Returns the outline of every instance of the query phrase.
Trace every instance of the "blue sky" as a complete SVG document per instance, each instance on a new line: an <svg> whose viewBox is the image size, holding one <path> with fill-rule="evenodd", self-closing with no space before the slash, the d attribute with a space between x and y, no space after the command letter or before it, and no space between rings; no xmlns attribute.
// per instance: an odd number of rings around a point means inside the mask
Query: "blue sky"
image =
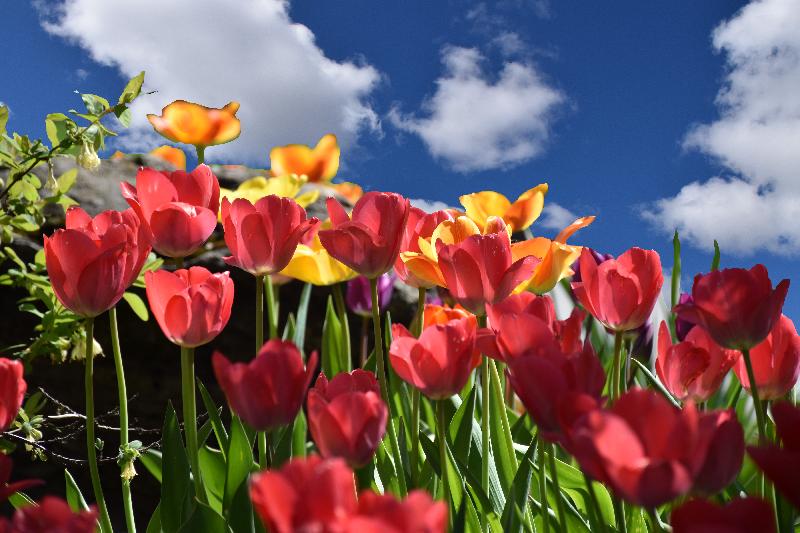
<svg viewBox="0 0 800 533"><path fill-rule="evenodd" d="M242 101L243 138L227 146L208 150L209 160L265 166L269 146L294 142L312 143L328 130L338 134L344 147L342 176L370 189L393 190L415 198L457 205L458 195L489 188L513 196L543 181L549 182L548 209L538 232L551 236L570 215L597 214L596 224L577 234L573 241L616 254L633 245L658 250L667 268L671 263L671 232L678 227L684 236L683 278L708 269L712 238L720 239L724 267L766 263L774 280L796 277L800 246L800 150L800 36L800 4L792 0L675 2L506 0L486 3L468 0L387 2L373 0L281 3L274 0L103 2L99 0L72 0L62 2L13 3L5 7L2 28L6 43L16 43L15 52L0 58L4 81L0 98L12 108L11 128L43 136L43 115L80 105L72 90L115 96L131 73L148 71L147 88L159 92L140 101L132 132L120 140L122 150L141 151L158 144L142 117L178 97L220 107L232 98ZM800 286L791 288L786 313L800 317Z"/></svg>

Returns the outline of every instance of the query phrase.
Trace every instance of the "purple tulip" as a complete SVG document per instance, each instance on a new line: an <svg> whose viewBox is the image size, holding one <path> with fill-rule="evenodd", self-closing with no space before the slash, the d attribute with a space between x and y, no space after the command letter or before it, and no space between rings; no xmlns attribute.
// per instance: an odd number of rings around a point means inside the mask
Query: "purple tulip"
<svg viewBox="0 0 800 533"><path fill-rule="evenodd" d="M371 316L372 312L371 290L369 279L364 276L358 276L347 283L346 302L350 310L354 313L361 316ZM387 273L380 276L377 283L379 308L384 309L388 306L393 293L395 276L393 273Z"/></svg>
<svg viewBox="0 0 800 533"><path fill-rule="evenodd" d="M675 331L678 341L681 342L685 339L689 332L689 331L696 325L683 319L678 315L675 320ZM681 293L680 295L678 304L689 304L693 303L693 297L688 293Z"/></svg>

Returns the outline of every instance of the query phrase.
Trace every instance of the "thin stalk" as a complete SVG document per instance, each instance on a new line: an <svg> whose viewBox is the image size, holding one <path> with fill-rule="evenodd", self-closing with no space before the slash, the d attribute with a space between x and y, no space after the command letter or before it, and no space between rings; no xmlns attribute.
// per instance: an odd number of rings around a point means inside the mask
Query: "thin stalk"
<svg viewBox="0 0 800 533"><path fill-rule="evenodd" d="M618 533L627 533L627 527L624 509L623 505L621 501L617 496L612 494L612 503L614 511L617 528Z"/></svg>
<svg viewBox="0 0 800 533"><path fill-rule="evenodd" d="M119 399L120 448L125 449L129 443L128 410L126 384L119 340L116 306L109 309L109 317L111 340L116 373ZM127 529L129 533L136 533L135 519L133 509L131 490L130 484L133 479L122 477L122 497Z"/></svg>
<svg viewBox="0 0 800 533"><path fill-rule="evenodd" d="M345 283L338 283L333 285L332 290L334 298L334 304L338 315L339 320L343 328L343 335L346 341L343 345L346 351L345 358L352 366L352 357L350 337L349 322L347 318L347 309L345 305L342 287ZM363 366L363 361L366 361L367 356L364 354L362 364L358 366ZM362 331L366 332L368 325L363 328ZM366 348L362 346L364 352L366 352Z"/></svg>
<svg viewBox="0 0 800 533"><path fill-rule="evenodd" d="M560 487L555 458L555 446L551 443L547 451L549 462L551 477L555 494L560 526L562 531L567 531L566 513L565 510Z"/></svg>
<svg viewBox="0 0 800 533"><path fill-rule="evenodd" d="M196 407L194 357L194 349L181 346L182 401L183 407L183 418L187 452L194 480L196 498L206 504L206 497L202 479L202 475L199 466Z"/></svg>
<svg viewBox="0 0 800 533"><path fill-rule="evenodd" d="M268 317L269 339L273 339L277 338L278 324L278 314L276 309L274 288L272 282L271 275L266 275L264 281L264 286L266 293L267 307Z"/></svg>
<svg viewBox="0 0 800 533"><path fill-rule="evenodd" d="M361 332L360 360L360 366L364 366L368 358L369 342L369 334L370 322L371 318L366 315L362 317Z"/></svg>
<svg viewBox="0 0 800 533"><path fill-rule="evenodd" d="M260 431L258 434L259 466L262 470L271 466L267 435L267 431Z"/></svg>
<svg viewBox="0 0 800 533"><path fill-rule="evenodd" d="M205 160L204 154L205 152L205 148L207 147L200 145L195 145L197 156L198 161L198 165L203 164L204 164Z"/></svg>
<svg viewBox="0 0 800 533"><path fill-rule="evenodd" d="M612 380L610 394L612 400L616 400L620 396L621 361L621 357L623 337L623 332L617 331L614 338L614 351L613 355Z"/></svg>
<svg viewBox="0 0 800 533"><path fill-rule="evenodd" d="M255 327L255 339L256 347L255 351L256 356L264 343L264 322L263 318L264 306L264 276L255 275L256 295L255 318L256 322Z"/></svg>
<svg viewBox="0 0 800 533"><path fill-rule="evenodd" d="M655 533L664 533L664 528L663 528L655 510L655 509L651 508L646 510L649 517L652 527L652 531Z"/></svg>
<svg viewBox="0 0 800 533"><path fill-rule="evenodd" d="M760 441L763 443L767 441L766 428L766 422L763 404L760 399L750 356L750 352L748 348L741 351L745 363L750 387L750 392L753 399L754 407L756 414L757 423Z"/></svg>
<svg viewBox="0 0 800 533"><path fill-rule="evenodd" d="M489 472L490 450L490 429L489 425L490 409L490 387L488 358L484 356L481 363L481 384L482 388L481 393L482 415L481 423L482 437L481 483L484 490L489 494Z"/></svg>
<svg viewBox="0 0 800 533"><path fill-rule="evenodd" d="M415 387L411 387L412 399L412 409L410 426L411 428L411 452L410 456L412 485L417 488L418 480L419 458L419 435L421 392ZM419 287L416 320L413 334L418 338L422 333L424 322L424 311L426 290Z"/></svg>
<svg viewBox="0 0 800 533"><path fill-rule="evenodd" d="M549 521L550 521L548 504L547 499L546 469L545 448L545 442L539 437L538 461L539 463L539 485L541 512L544 533L549 533L550 529Z"/></svg>
<svg viewBox="0 0 800 533"><path fill-rule="evenodd" d="M513 447L513 440L511 436L510 425L502 392L502 387L497 367L494 360L489 360L490 380L492 387L491 391L493 400L496 402L500 409L501 414L500 418L503 431L506 437L504 440L506 443L506 453L512 461L513 469L516 471L518 465L515 451Z"/></svg>
<svg viewBox="0 0 800 533"><path fill-rule="evenodd" d="M94 351L93 340L94 318L87 318L85 322L85 390L86 412L86 433L87 455L89 464L90 474L96 502L99 512L100 530L104 533L109 533L113 531L108 512L100 480L95 441L95 414L93 380L93 365Z"/></svg>
<svg viewBox="0 0 800 533"><path fill-rule="evenodd" d="M445 404L445 400L436 400L437 416L437 438L439 446L440 456L441 479L443 490L443 500L446 502L448 510L450 509L450 495L448 479L448 458L446 446L446 435Z"/></svg>

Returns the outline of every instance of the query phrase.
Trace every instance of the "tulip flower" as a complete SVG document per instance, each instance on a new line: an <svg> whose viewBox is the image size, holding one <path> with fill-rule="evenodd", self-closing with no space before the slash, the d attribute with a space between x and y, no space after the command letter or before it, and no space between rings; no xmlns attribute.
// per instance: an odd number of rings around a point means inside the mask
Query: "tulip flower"
<svg viewBox="0 0 800 533"><path fill-rule="evenodd" d="M273 533L292 533L296 531L344 531L344 521L356 512L358 507L352 470L341 459L322 460L318 455L292 459L280 469L260 472L251 477L249 490L254 509L266 527Z"/></svg>
<svg viewBox="0 0 800 533"><path fill-rule="evenodd" d="M240 122L236 115L240 105L238 102L230 102L221 109L211 108L198 104L181 100L176 100L163 108L161 116L148 113L147 117L153 127L157 132L171 141L193 145L197 149L199 162L203 164L203 152L205 147L227 143L237 138L240 133Z"/></svg>
<svg viewBox="0 0 800 533"><path fill-rule="evenodd" d="M389 350L390 362L395 371L403 380L417 388L430 399L444 399L458 393L465 385L473 369L479 365L481 360L480 354L475 348L477 321L473 315L465 318L452 320L444 324L436 324L425 328L418 339L412 336L402 324L392 324L393 340Z"/></svg>
<svg viewBox="0 0 800 533"><path fill-rule="evenodd" d="M0 503L7 501L12 495L27 488L43 484L43 480L33 479L10 482L13 465L12 459L8 456L4 454L0 454ZM0 363L3 361L0 358Z"/></svg>
<svg viewBox="0 0 800 533"><path fill-rule="evenodd" d="M319 221L314 217L307 220L305 210L291 199L269 194L253 204L243 199L236 199L232 203L225 199L222 203L222 213L225 241L232 255L225 258L225 262L257 276L269 275L283 270L289 263L300 241Z"/></svg>
<svg viewBox="0 0 800 533"><path fill-rule="evenodd" d="M327 286L349 280L357 276L356 272L333 257L323 246L316 231L313 231L314 235L309 238L312 232L306 233L307 241L298 245L294 255L285 269L279 274L319 286Z"/></svg>
<svg viewBox="0 0 800 533"><path fill-rule="evenodd" d="M372 315L371 289L369 279L363 276L359 276L348 282L346 292L346 302L351 312L363 317L368 317ZM378 277L377 281L379 308L385 310L388 306L394 291L394 283L395 275L387 273Z"/></svg>
<svg viewBox="0 0 800 533"><path fill-rule="evenodd" d="M181 170L186 170L186 156L182 149L167 145L163 145L153 150L149 154L169 163L176 169Z"/></svg>
<svg viewBox="0 0 800 533"><path fill-rule="evenodd" d="M527 229L541 214L544 203L544 197L548 190L548 184L541 184L524 192L512 203L502 194L492 191L483 191L462 196L458 199L466 211L467 216L473 220L479 227L485 227L490 217L498 217L503 219L506 224L510 226L513 232L518 232Z"/></svg>
<svg viewBox="0 0 800 533"><path fill-rule="evenodd" d="M22 362L18 360L12 360L0 357L0 433L6 431L15 420L23 402L24 396L27 390L27 384L23 377L24 368Z"/></svg>
<svg viewBox="0 0 800 533"><path fill-rule="evenodd" d="M605 253L601 253L593 249L587 247L586 249L590 252L595 261L596 264L599 265L607 260L614 259L613 255ZM582 281L582 277L580 271L580 260L576 259L571 266L573 273L571 281L574 283Z"/></svg>
<svg viewBox="0 0 800 533"><path fill-rule="evenodd" d="M51 237L44 237L45 260L52 287L60 302L71 311L83 317L94 317L113 307L122 297L124 292L137 278L150 251L149 235L131 208L123 212L105 211L93 218L80 208L74 206L68 209L66 216L66 229L56 230Z"/></svg>
<svg viewBox="0 0 800 533"><path fill-rule="evenodd" d="M589 476L607 484L615 493L628 502L651 509L689 492L694 488L701 492L719 490L732 481L741 467L744 443L743 432L733 411L698 413L693 403L689 402L683 410L677 409L658 393L648 389L632 389L626 393L609 409L597 409L588 413L575 423L570 434L569 449Z"/></svg>
<svg viewBox="0 0 800 533"><path fill-rule="evenodd" d="M217 180L207 165L200 165L190 173L179 170L172 172L162 172L148 168L140 169L137 174L135 187L126 182L121 183L122 194L151 234L153 250L168 257L181 258L189 255L198 249L209 237L216 226L219 203L219 186Z"/></svg>
<svg viewBox="0 0 800 533"><path fill-rule="evenodd" d="M409 211L409 201L396 193L367 192L356 204L352 212L352 217L348 216L341 204L331 197L326 201L332 224L332 229L319 231L319 237L321 242L331 256L337 259L360 274L373 279L391 269L398 255Z"/></svg>
<svg viewBox="0 0 800 533"><path fill-rule="evenodd" d="M98 513L94 506L85 511L73 512L67 502L55 496L46 496L36 505L27 505L17 509L5 531L9 533L95 533L97 526ZM2 519L0 519L0 531L4 531Z"/></svg>
<svg viewBox="0 0 800 533"><path fill-rule="evenodd" d="M684 341L673 344L666 322L661 322L658 337L658 352L655 365L658 377L673 396L682 401L689 399L699 402L708 401L718 390L724 378L741 357L738 351L725 349L716 344L704 329L694 326L686 336Z"/></svg>
<svg viewBox="0 0 800 533"><path fill-rule="evenodd" d="M320 374L315 385L309 392L307 401L309 430L322 456L327 458L339 457L345 460L353 468L362 467L371 460L385 433L388 416L388 409L381 397L377 377L371 372L357 369L349 373L339 373L329 382L324 374Z"/></svg>
<svg viewBox="0 0 800 533"><path fill-rule="evenodd" d="M264 431L286 425L294 420L301 407L315 371L317 360L316 352L312 353L305 368L300 352L292 342L273 339L264 344L256 357L248 363L232 363L221 353L215 352L211 358L216 378L221 387L232 410L254 430Z"/></svg>
<svg viewBox="0 0 800 533"><path fill-rule="evenodd" d="M230 317L234 294L234 285L227 272L213 274L203 267L192 267L171 272L165 270L151 271L145 274L146 294L153 314L166 337L172 342L183 347L192 348L208 343L218 335L227 324Z"/></svg>
<svg viewBox="0 0 800 533"><path fill-rule="evenodd" d="M750 350L750 358L752 363L755 380L760 398L767 400L777 399L783 396L793 388L800 374L800 339L793 323L788 317L782 315L772 330L762 342ZM734 367L734 371L745 390L751 391L751 385L743 359L739 359Z"/></svg>
<svg viewBox="0 0 800 533"><path fill-rule="evenodd" d="M678 340L683 342L691 329L695 326L695 324L684 319L679 316L675 316L675 333ZM679 305L689 304L693 303L692 296L688 293L681 293L678 302Z"/></svg>
<svg viewBox="0 0 800 533"><path fill-rule="evenodd" d="M439 324L445 324L451 320L465 318L473 315L457 303L455 307L433 304L425 304L423 314L423 329L432 325Z"/></svg>
<svg viewBox="0 0 800 533"><path fill-rule="evenodd" d="M358 511L347 523L347 531L363 533L444 533L448 526L448 513L446 504L441 501L434 501L428 493L423 490L413 490L401 501L391 494L387 493L379 495L371 491L362 491L359 496Z"/></svg>
<svg viewBox="0 0 800 533"><path fill-rule="evenodd" d="M710 532L741 533L776 533L775 517L771 506L764 500L754 497L732 499L724 507L707 500L691 500L674 509L671 514L672 533L706 533Z"/></svg>
<svg viewBox="0 0 800 533"><path fill-rule="evenodd" d="M634 247L625 252L616 259L606 260L598 266L593 256L587 249L582 251L580 258L581 282L573 282L572 286L575 296L588 312L609 329L616 332L633 330L641 326L649 317L658 298L663 282L663 276L660 259L656 252Z"/></svg>
<svg viewBox="0 0 800 533"><path fill-rule="evenodd" d="M692 292L692 301L675 306L675 311L679 318L701 326L706 329L717 344L726 348L740 350L749 350L764 340L780 317L783 304L789 285L789 280L783 280L773 289L767 270L763 265L758 264L749 270L738 268L718 270L695 277Z"/></svg>
<svg viewBox="0 0 800 533"><path fill-rule="evenodd" d="M401 254L395 262L394 269L397 275L402 281L410 286L418 288L430 288L444 283L437 265L437 259L431 239L436 228L444 221L454 221L455 218L449 210L442 210L429 214L415 207L411 206L400 249ZM416 273L416 269L406 264L407 260L423 271L420 276Z"/></svg>
<svg viewBox="0 0 800 533"><path fill-rule="evenodd" d="M259 176L243 181L235 190L220 188L220 196L221 202L226 198L231 202L238 198L247 200L254 204L263 197L274 194L283 198L291 198L299 205L304 208L316 201L319 195L319 190L312 190L305 193L300 192L302 188L307 182L307 177L291 174L267 178ZM220 221L222 220L220 213Z"/></svg>
<svg viewBox="0 0 800 533"><path fill-rule="evenodd" d="M748 454L774 485L778 492L796 508L800 508L800 478L797 474L800 470L800 408L794 406L787 402L780 401L773 404L771 408L778 438L783 443L782 447L775 444L770 444L759 446L747 446Z"/></svg>
<svg viewBox="0 0 800 533"><path fill-rule="evenodd" d="M328 185L332 188L347 201L351 204L354 204L363 196L364 192L361 186L351 182L341 182L339 183L332 183Z"/></svg>
<svg viewBox="0 0 800 533"><path fill-rule="evenodd" d="M336 175L339 165L340 151L335 134L325 134L313 149L306 145L294 144L273 148L270 153L270 162L272 174L277 176L287 174L305 175L311 183L331 180Z"/></svg>

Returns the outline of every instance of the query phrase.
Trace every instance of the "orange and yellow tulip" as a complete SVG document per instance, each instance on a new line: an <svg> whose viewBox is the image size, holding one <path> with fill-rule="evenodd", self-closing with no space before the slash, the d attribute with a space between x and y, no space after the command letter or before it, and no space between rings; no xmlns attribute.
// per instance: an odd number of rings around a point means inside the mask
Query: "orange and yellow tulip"
<svg viewBox="0 0 800 533"><path fill-rule="evenodd" d="M299 244L287 267L280 272L281 275L289 277L318 286L327 286L352 279L357 276L356 272L332 257L320 242L319 237L315 234L312 238L307 240L307 244ZM329 220L321 225L320 229L332 227Z"/></svg>
<svg viewBox="0 0 800 533"><path fill-rule="evenodd" d="M270 153L271 171L273 175L294 174L307 176L309 182L329 181L336 175L339 165L340 149L334 134L325 134L313 149L307 145L293 144L273 148Z"/></svg>
<svg viewBox="0 0 800 533"><path fill-rule="evenodd" d="M236 116L240 103L232 101L220 109L206 107L202 105L182 100L176 100L163 108L161 115L148 114L147 118L157 132L171 141L193 145L199 149L209 146L227 143L237 138L240 133L240 121Z"/></svg>
<svg viewBox="0 0 800 533"><path fill-rule="evenodd" d="M181 149L167 145L163 145L150 152L150 155L157 157L173 165L174 168L178 170L186 170L186 155Z"/></svg>
<svg viewBox="0 0 800 533"><path fill-rule="evenodd" d="M313 190L300 194L301 189L307 181L306 177L292 174L268 178L257 176L242 182L236 190L220 188L220 200L226 198L231 202L239 197L254 203L265 196L274 195L285 198L291 198L304 208L316 201L319 195L319 190Z"/></svg>
<svg viewBox="0 0 800 533"><path fill-rule="evenodd" d="M548 190L548 184L541 184L524 192L512 203L503 195L494 191L483 191L461 196L459 200L466 211L466 215L470 218L482 229L486 226L488 219L493 216L501 218L511 228L512 232L518 232L527 229L541 214L544 202L544 197Z"/></svg>

